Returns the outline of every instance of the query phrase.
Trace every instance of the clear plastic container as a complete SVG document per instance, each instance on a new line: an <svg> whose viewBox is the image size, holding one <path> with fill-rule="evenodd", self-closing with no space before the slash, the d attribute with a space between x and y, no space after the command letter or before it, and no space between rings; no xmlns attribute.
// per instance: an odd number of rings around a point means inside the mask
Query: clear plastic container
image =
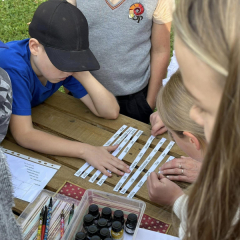
<svg viewBox="0 0 240 240"><path fill-rule="evenodd" d="M74 214L78 215L79 211L79 205L80 201L66 196L64 195L53 192L46 190L42 190L32 203L30 203L18 218L17 221L19 225L20 225L23 231L23 235L24 239L34 239L34 238L37 234L37 230L39 222L39 215L41 210L44 205L48 205L49 201L51 197L53 198L53 202L60 202L64 205L65 203L65 207L67 205L71 206L73 203L75 205ZM69 210L65 215L65 225L66 231L69 226L71 226L72 220L69 225L67 224L69 215L70 209ZM60 238L60 230L55 232L57 232L58 233L51 235L53 236L48 238L54 240L59 240ZM60 226L60 220L56 220L56 222L53 222L53 214L52 217L50 224L50 228L51 230L51 225L55 225L55 224Z"/></svg>
<svg viewBox="0 0 240 240"><path fill-rule="evenodd" d="M84 215L88 213L88 209L91 204L98 204L101 213L102 208L106 207L110 207L114 213L115 210L123 210L125 219L129 213L135 213L138 217L138 222L133 237L132 235L132 240L136 239L137 232L139 228L146 206L146 204L142 201L128 198L92 189L88 189L84 194L81 201L79 205L78 211L75 212L70 224L66 230L61 240L74 240L76 233L83 229L83 221Z"/></svg>

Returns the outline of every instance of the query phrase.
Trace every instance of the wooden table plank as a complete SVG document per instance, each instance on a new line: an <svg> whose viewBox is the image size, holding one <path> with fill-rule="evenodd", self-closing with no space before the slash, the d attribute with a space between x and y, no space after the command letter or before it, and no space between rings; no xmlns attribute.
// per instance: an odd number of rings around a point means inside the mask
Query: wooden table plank
<svg viewBox="0 0 240 240"><path fill-rule="evenodd" d="M145 144L147 140L151 133L150 125L140 122L136 120L120 114L117 120L110 120L104 119L97 117L93 114L91 112L80 100L66 94L62 93L58 91L54 95L47 99L44 105L47 105L53 109L74 117L86 122L102 128L114 133L123 125L131 126L144 131L143 135L139 138L138 142L144 144ZM171 155L178 157L185 154L175 145L170 152ZM164 135L158 136L156 140L153 141L152 146L154 148L158 141L161 137L169 137L165 133ZM168 145L165 143L161 151Z"/></svg>

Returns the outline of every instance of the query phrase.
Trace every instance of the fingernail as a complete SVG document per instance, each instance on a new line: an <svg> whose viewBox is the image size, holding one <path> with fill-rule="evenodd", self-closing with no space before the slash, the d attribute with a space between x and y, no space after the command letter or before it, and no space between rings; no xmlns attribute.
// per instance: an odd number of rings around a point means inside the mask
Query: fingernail
<svg viewBox="0 0 240 240"><path fill-rule="evenodd" d="M132 171L130 169L126 172L130 173Z"/></svg>
<svg viewBox="0 0 240 240"><path fill-rule="evenodd" d="M167 176L165 177L169 179L169 176Z"/></svg>
<svg viewBox="0 0 240 240"><path fill-rule="evenodd" d="M163 171L160 171L157 173L162 174L163 174Z"/></svg>
<svg viewBox="0 0 240 240"><path fill-rule="evenodd" d="M113 174L109 174L109 177L113 176L111 175Z"/></svg>

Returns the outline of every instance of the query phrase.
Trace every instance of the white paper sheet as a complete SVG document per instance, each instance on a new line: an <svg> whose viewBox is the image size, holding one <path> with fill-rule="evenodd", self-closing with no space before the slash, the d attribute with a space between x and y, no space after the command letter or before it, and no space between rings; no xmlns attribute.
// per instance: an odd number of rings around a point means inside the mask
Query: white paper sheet
<svg viewBox="0 0 240 240"><path fill-rule="evenodd" d="M30 160L26 160L19 157L8 154L5 152L12 177L12 180L14 192L14 197L21 199L28 202L32 202L36 196L47 184L51 179L57 171L60 166L59 165L57 169L55 164L53 168L36 163Z"/></svg>
<svg viewBox="0 0 240 240"><path fill-rule="evenodd" d="M179 238L171 236L171 235L164 234L148 230L140 228L139 229L136 238L138 240L150 240L148 239L157 240L180 240ZM132 238L132 236L126 234L124 237L124 240L131 240Z"/></svg>

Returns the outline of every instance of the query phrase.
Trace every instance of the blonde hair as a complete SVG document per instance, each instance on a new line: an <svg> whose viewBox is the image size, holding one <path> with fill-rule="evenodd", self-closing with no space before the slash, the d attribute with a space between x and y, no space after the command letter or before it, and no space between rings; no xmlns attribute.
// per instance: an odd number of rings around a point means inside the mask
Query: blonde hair
<svg viewBox="0 0 240 240"><path fill-rule="evenodd" d="M189 116L189 112L193 104L192 98L187 92L183 84L181 75L178 70L170 79L166 85L161 89L158 95L157 102L157 108L162 121L167 128L175 132L178 136L182 138L184 137L183 132L186 131L192 133L199 141L202 148L203 149L205 145L205 138L203 128L195 123Z"/></svg>
<svg viewBox="0 0 240 240"><path fill-rule="evenodd" d="M240 155L239 153L240 145L240 71L239 67L240 61L240 23L239 19L240 7L240 0L179 0L174 15L175 30L177 35L188 48L201 60L207 64L215 71L225 77L225 80L214 79L223 87L223 94L208 150L202 165L201 171L197 180L190 191L187 214L187 227L184 239L199 240L221 240L240 239L240 222L239 218L240 196Z"/></svg>

